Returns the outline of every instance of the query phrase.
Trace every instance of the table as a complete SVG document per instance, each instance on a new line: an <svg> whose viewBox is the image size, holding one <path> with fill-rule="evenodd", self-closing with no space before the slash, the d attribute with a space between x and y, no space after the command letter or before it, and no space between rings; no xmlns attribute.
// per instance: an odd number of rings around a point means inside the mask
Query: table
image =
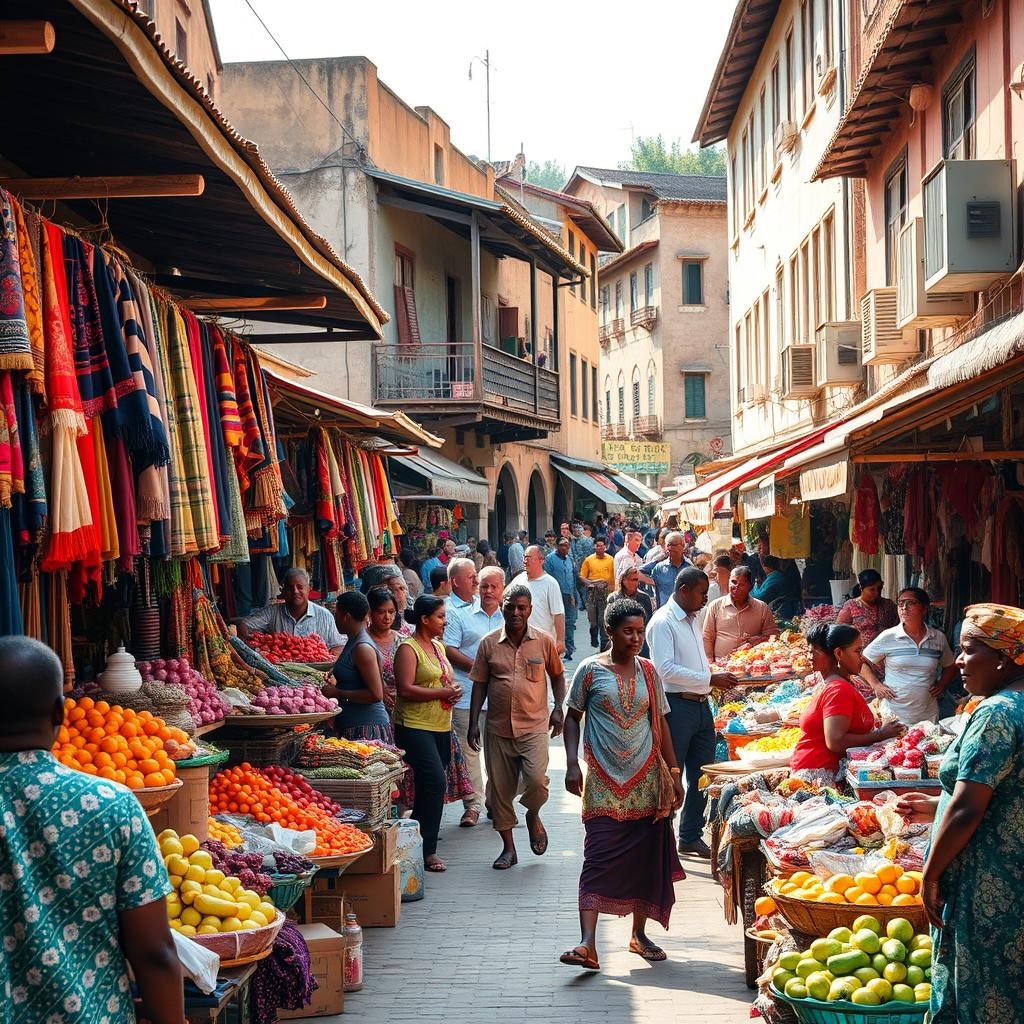
<svg viewBox="0 0 1024 1024"><path fill-rule="evenodd" d="M232 1016L232 1024L247 1024L251 1019L248 992L250 980L259 964L253 963L238 967L224 970L218 973L218 987L214 992L208 995L201 993L191 984L186 986L185 1005L186 1014L191 1024L198 1022L220 1022L222 1013L230 1006L234 1007L235 1012Z"/></svg>

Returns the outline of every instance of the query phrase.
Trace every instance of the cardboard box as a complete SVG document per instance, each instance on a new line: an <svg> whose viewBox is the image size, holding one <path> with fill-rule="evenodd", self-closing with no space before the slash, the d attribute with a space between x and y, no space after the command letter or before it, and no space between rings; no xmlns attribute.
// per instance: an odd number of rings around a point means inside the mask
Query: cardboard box
<svg viewBox="0 0 1024 1024"><path fill-rule="evenodd" d="M381 828L368 833L374 841L374 848L349 866L346 870L345 875L362 874L382 874L388 871L394 864L397 852L398 822L392 821L385 824Z"/></svg>
<svg viewBox="0 0 1024 1024"><path fill-rule="evenodd" d="M350 876L347 872L342 876L335 878L314 879L314 889L312 897L313 921L325 923L337 928L336 921L342 926L336 930L343 930L345 908L355 913L362 927L394 927L398 924L401 906L400 893L400 873L397 865L393 865L387 872L380 874Z"/></svg>
<svg viewBox="0 0 1024 1024"><path fill-rule="evenodd" d="M344 1005L344 959L345 941L343 935L321 923L297 926L310 950L313 974L319 987L313 993L311 1005L299 1010L278 1010L278 1017L282 1020L287 1020L323 1016L342 1013Z"/></svg>

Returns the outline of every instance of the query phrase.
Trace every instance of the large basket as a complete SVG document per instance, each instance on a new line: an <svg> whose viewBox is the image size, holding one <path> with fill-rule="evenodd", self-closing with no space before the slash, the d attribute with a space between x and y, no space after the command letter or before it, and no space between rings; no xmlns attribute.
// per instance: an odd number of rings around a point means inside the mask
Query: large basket
<svg viewBox="0 0 1024 1024"><path fill-rule="evenodd" d="M233 766L246 761L256 767L289 764L302 743L303 735L289 730L271 730L271 731L229 735L222 734L218 739L218 744L227 749L229 756L226 764Z"/></svg>
<svg viewBox="0 0 1024 1024"><path fill-rule="evenodd" d="M142 788L133 791L147 815L153 815L171 800L181 788L183 784L182 779L176 779L170 784L165 786Z"/></svg>
<svg viewBox="0 0 1024 1024"><path fill-rule="evenodd" d="M775 901L779 911L790 926L800 932L813 937L826 936L833 928L844 927L850 928L855 920L862 915L869 914L885 926L891 919L902 918L908 920L913 926L916 934L926 932L928 928L927 916L923 905L894 906L823 903L800 899L776 893L768 889L769 893Z"/></svg>
<svg viewBox="0 0 1024 1024"><path fill-rule="evenodd" d="M365 818L359 824L360 828L367 831L378 828L390 817L391 795L397 782L405 772L405 765L375 779L342 780L338 779L305 779L311 786L346 808L351 808L365 813Z"/></svg>
<svg viewBox="0 0 1024 1024"><path fill-rule="evenodd" d="M790 1006L802 1024L915 1024L922 1021L929 1008L929 1003L908 1003L892 1001L876 1006L859 1005L845 1000L826 1002L809 998L793 999L771 986L770 991L773 998Z"/></svg>
<svg viewBox="0 0 1024 1024"><path fill-rule="evenodd" d="M275 921L265 927L213 934L190 936L193 941L218 954L222 962L235 961L256 957L272 945L287 917L279 909Z"/></svg>
<svg viewBox="0 0 1024 1024"><path fill-rule="evenodd" d="M267 895L273 904L281 911L286 912L295 904L312 881L319 868L315 866L301 874L271 874L272 883Z"/></svg>

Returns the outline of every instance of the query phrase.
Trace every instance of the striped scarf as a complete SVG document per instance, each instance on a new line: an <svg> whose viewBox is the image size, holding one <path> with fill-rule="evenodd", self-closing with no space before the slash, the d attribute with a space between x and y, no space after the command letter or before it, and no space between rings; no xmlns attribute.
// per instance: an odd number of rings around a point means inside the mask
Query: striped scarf
<svg viewBox="0 0 1024 1024"><path fill-rule="evenodd" d="M232 365L242 436L236 455L236 463L240 476L241 489L244 497L251 485L248 478L249 471L264 460L265 454L251 394L247 364L244 348L238 341L233 341Z"/></svg>
<svg viewBox="0 0 1024 1024"><path fill-rule="evenodd" d="M73 235L61 232L63 261L66 279L76 377L84 414L89 418L116 408L116 397L113 378L104 343L104 335L99 313L99 302L92 274L92 246ZM48 223L47 227L53 239L53 225ZM53 254L56 261L57 250Z"/></svg>
<svg viewBox="0 0 1024 1024"><path fill-rule="evenodd" d="M32 370L34 366L26 314L24 292L18 242L17 226L10 195L0 189L0 369L17 369Z"/></svg>
<svg viewBox="0 0 1024 1024"><path fill-rule="evenodd" d="M42 308L38 274L39 260L37 255L39 232L38 217L31 226L20 204L12 198L11 203L16 226L18 250L27 327L32 357L32 368L28 371L27 378L34 391L43 395L45 388L45 343Z"/></svg>
<svg viewBox="0 0 1024 1024"><path fill-rule="evenodd" d="M220 413L220 419L225 441L229 450L237 449L242 442L243 435L233 373L224 336L215 325L210 325L210 329L213 357L213 371Z"/></svg>
<svg viewBox="0 0 1024 1024"><path fill-rule="evenodd" d="M23 494L25 489L24 468L15 405L11 371L3 370L0 374L0 507L7 509L12 508L12 497L16 494Z"/></svg>

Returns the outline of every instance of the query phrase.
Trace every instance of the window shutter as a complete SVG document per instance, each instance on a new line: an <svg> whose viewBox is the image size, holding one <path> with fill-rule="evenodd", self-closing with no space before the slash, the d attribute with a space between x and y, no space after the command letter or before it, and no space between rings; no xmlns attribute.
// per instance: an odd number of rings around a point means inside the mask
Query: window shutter
<svg viewBox="0 0 1024 1024"><path fill-rule="evenodd" d="M499 339L518 337L519 317L518 307L503 306L498 309L499 321Z"/></svg>
<svg viewBox="0 0 1024 1024"><path fill-rule="evenodd" d="M395 285L395 303L397 324L400 344L420 344L420 336L415 298L414 288Z"/></svg>

